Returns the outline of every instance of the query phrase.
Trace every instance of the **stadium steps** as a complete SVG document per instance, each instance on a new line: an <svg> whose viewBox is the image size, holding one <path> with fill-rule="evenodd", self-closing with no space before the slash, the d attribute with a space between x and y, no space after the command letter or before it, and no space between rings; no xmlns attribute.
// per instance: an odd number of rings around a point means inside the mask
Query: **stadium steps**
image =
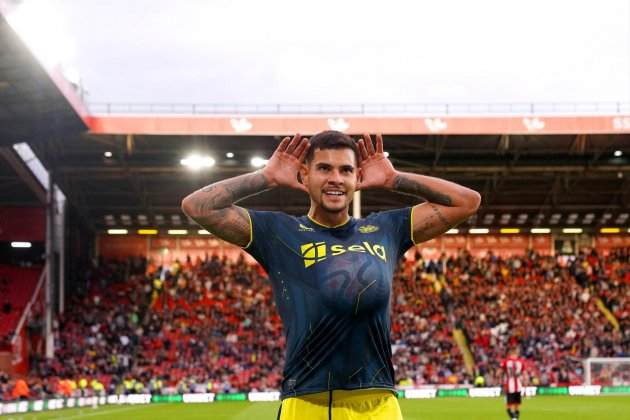
<svg viewBox="0 0 630 420"><path fill-rule="evenodd" d="M458 328L453 328L453 338L455 342L456 342L461 353L462 354L466 369L469 375L473 375L475 371L475 363L466 338L464 333L462 329Z"/></svg>
<svg viewBox="0 0 630 420"><path fill-rule="evenodd" d="M457 345L463 358L466 370L469 375L473 376L475 371L475 363L466 338L463 330L453 325L452 335L453 339ZM438 276L432 275L427 275L428 280L432 282L436 294L442 296L442 293L445 292L446 282L446 278L442 275ZM441 298L441 299L445 312L450 314L452 308L445 300Z"/></svg>
<svg viewBox="0 0 630 420"><path fill-rule="evenodd" d="M601 298L597 297L595 300L597 306L599 310L607 319L613 326L617 332L620 328L620 325L617 319L613 313L609 310L601 299Z"/></svg>

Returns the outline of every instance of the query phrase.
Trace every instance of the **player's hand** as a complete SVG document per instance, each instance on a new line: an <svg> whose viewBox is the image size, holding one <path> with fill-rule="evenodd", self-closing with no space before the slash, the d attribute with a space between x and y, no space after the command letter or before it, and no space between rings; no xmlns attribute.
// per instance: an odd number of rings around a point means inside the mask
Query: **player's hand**
<svg viewBox="0 0 630 420"><path fill-rule="evenodd" d="M293 138L285 137L278 146L262 171L263 175L267 178L271 187L288 187L308 192L307 188L297 180L297 175L308 150L309 143L307 138L302 138L300 134L296 134Z"/></svg>
<svg viewBox="0 0 630 420"><path fill-rule="evenodd" d="M369 134L365 134L358 142L360 160L359 165L361 169L362 178L357 189L380 188L394 188L394 180L396 175L396 171L391 162L385 155L383 149L383 140L381 134L376 134L376 149L374 146L371 138Z"/></svg>

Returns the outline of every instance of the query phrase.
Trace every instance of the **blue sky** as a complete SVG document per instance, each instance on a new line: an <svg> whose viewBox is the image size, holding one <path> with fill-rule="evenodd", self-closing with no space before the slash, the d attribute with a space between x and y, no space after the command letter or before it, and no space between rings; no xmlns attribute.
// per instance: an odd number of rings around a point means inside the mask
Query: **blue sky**
<svg viewBox="0 0 630 420"><path fill-rule="evenodd" d="M88 93L87 102L182 103L391 103L606 102L630 102L630 2L626 0L520 0L373 1L311 1L179 0L45 0L46 6L35 0L32 8L49 27L39 24L39 35L65 45L62 54L65 68L77 70Z"/></svg>

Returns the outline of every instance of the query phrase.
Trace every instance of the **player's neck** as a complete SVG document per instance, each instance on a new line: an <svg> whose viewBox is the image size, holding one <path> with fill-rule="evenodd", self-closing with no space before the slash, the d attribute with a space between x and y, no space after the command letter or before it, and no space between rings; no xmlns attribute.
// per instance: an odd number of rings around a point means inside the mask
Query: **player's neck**
<svg viewBox="0 0 630 420"><path fill-rule="evenodd" d="M336 227L345 224L350 218L347 211L333 212L329 212L323 209L311 207L308 213L308 217L314 222L320 225L327 227Z"/></svg>

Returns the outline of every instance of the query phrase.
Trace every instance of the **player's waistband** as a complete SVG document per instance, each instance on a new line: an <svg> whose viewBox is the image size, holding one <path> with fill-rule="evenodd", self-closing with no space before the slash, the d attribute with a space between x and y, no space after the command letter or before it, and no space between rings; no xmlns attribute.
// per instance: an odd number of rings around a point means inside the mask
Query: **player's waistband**
<svg viewBox="0 0 630 420"><path fill-rule="evenodd" d="M390 396L397 396L397 394L392 390L376 388L370 389L344 390L334 390L302 395L295 397L289 397L285 399L294 398L301 399L317 405L327 406L331 404L335 406L339 405L339 406L373 399L377 399Z"/></svg>

